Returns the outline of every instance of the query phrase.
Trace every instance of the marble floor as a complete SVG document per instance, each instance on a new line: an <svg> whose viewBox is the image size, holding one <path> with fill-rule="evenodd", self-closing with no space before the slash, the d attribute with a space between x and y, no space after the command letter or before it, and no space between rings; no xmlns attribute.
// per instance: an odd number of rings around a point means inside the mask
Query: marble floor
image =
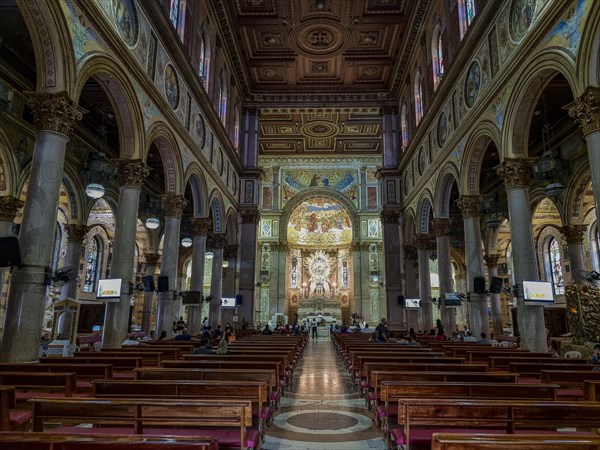
<svg viewBox="0 0 600 450"><path fill-rule="evenodd" d="M386 449L380 431L376 429L358 389L353 389L349 375L336 353L327 331L323 330L318 339L312 339L307 343L302 360L296 369L293 386L287 390L272 424L267 431L265 439L261 448L295 450L305 449L350 450Z"/></svg>

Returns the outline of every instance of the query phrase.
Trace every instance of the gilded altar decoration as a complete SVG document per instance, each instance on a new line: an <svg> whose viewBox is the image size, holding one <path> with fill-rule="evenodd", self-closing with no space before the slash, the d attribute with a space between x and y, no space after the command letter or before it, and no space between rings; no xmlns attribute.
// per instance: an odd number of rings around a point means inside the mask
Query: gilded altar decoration
<svg viewBox="0 0 600 450"><path fill-rule="evenodd" d="M352 238L351 220L347 212L344 207L332 199L323 197L315 197L306 200L298 205L291 215L288 225L288 241L297 244L315 246L327 246L350 245Z"/></svg>

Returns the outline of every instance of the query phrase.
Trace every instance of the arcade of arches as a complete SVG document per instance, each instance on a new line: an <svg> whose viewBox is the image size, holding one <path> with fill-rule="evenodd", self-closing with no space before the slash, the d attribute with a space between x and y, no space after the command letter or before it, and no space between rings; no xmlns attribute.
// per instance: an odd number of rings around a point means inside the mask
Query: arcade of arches
<svg viewBox="0 0 600 450"><path fill-rule="evenodd" d="M373 325L386 316L392 329L429 329L439 317L449 331L469 329L497 336L520 331L522 346L537 351L547 348L547 333L595 340L600 333L595 285L600 265L600 234L595 210L600 202L600 3L593 0L443 0L342 2L318 0L207 2L192 0L7 0L0 3L0 234L18 236L21 264L0 271L1 360L30 361L37 359L41 334L66 338L101 332L104 347L117 347L132 328L148 333L168 330L180 315L195 334L206 315L213 324L245 319L256 326L320 314L341 324L357 318ZM554 303L532 302L522 284L542 281ZM119 279L113 299L98 299L99 283ZM235 299L236 309L221 308L221 299ZM419 299L420 308L406 308L405 299ZM575 289L581 303L568 303Z"/></svg>

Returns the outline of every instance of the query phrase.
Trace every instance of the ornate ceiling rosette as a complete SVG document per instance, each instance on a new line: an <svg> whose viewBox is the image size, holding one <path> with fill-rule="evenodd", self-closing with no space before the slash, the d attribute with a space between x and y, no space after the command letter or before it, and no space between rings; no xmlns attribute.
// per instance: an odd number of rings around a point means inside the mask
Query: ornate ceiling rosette
<svg viewBox="0 0 600 450"><path fill-rule="evenodd" d="M311 58L329 58L344 52L351 43L352 35L348 28L336 21L328 19L316 19L302 23L292 30L289 35L290 44L298 53Z"/></svg>

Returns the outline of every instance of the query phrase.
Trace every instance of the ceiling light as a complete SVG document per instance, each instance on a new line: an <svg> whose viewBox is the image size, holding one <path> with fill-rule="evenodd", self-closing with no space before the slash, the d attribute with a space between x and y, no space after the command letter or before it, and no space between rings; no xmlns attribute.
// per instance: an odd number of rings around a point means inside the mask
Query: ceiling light
<svg viewBox="0 0 600 450"><path fill-rule="evenodd" d="M192 246L193 242L191 238L187 237L186 237L181 240L181 244L182 246L187 248Z"/></svg>
<svg viewBox="0 0 600 450"><path fill-rule="evenodd" d="M154 217L148 217L145 222L146 227L149 229L157 229L160 225L160 221L158 218Z"/></svg>
<svg viewBox="0 0 600 450"><path fill-rule="evenodd" d="M229 262L226 260L225 259L222 263L222 267L225 268L229 267Z"/></svg>
<svg viewBox="0 0 600 450"><path fill-rule="evenodd" d="M105 189L103 185L98 183L89 183L85 188L85 192L87 196L94 199L98 199L104 196L105 192Z"/></svg>
<svg viewBox="0 0 600 450"><path fill-rule="evenodd" d="M214 257L214 253L211 251L207 251L205 254L205 258L208 260L212 260Z"/></svg>

